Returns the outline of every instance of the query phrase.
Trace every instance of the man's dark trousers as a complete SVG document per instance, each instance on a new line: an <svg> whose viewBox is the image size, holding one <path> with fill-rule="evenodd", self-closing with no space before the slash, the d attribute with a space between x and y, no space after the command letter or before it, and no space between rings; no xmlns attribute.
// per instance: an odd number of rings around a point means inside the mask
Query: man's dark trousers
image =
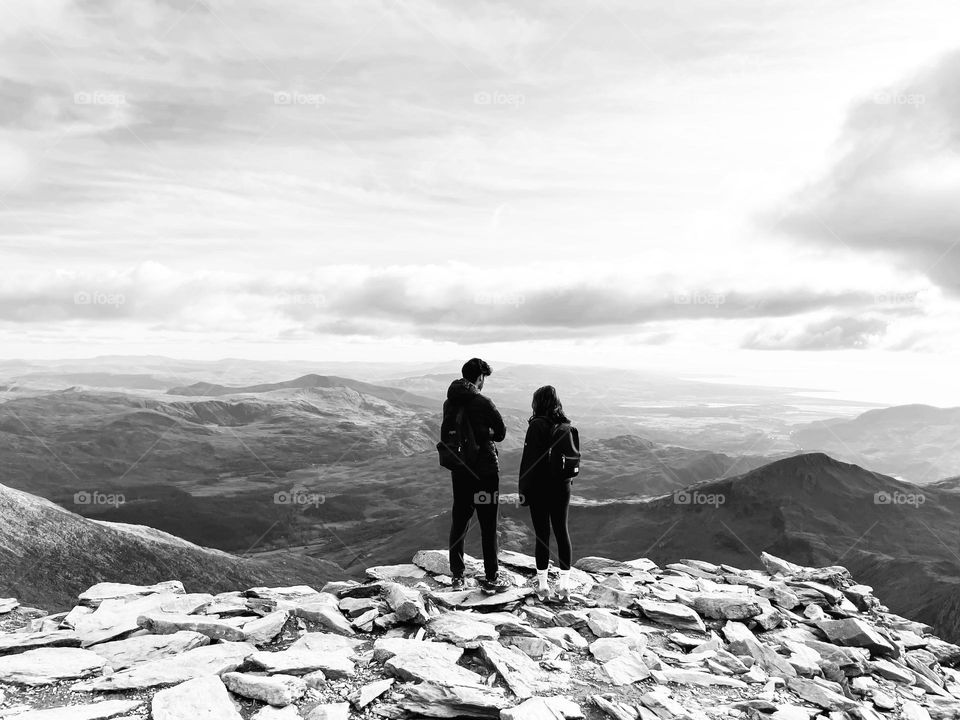
<svg viewBox="0 0 960 720"><path fill-rule="evenodd" d="M464 575L464 542L471 518L476 513L481 531L481 540L485 574L488 579L494 579L498 570L497 552L498 554L497 532L499 501L499 474L477 476L469 472L452 472L452 480L454 501L449 542L449 559L452 575L456 577Z"/></svg>

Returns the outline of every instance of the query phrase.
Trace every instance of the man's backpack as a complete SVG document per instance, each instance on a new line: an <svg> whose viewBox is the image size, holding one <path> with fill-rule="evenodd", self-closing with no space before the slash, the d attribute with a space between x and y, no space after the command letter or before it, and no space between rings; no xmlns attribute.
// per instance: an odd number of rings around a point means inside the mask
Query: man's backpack
<svg viewBox="0 0 960 720"><path fill-rule="evenodd" d="M561 479L571 479L577 477L580 471L581 455L579 447L579 436L577 428L568 423L563 423L554 427L550 440L550 448L547 461L551 476Z"/></svg>
<svg viewBox="0 0 960 720"><path fill-rule="evenodd" d="M452 471L469 470L475 462L479 454L479 446L476 441L473 429L466 415L465 408L461 406L456 415L453 427L447 428L437 446L439 464L443 467Z"/></svg>

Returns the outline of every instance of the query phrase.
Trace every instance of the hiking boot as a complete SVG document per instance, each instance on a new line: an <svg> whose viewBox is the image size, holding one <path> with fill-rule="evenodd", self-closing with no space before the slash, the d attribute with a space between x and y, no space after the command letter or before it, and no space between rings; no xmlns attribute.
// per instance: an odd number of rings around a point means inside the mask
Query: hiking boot
<svg viewBox="0 0 960 720"><path fill-rule="evenodd" d="M556 593L556 598L561 602L567 602L570 600L571 592L570 587L558 587Z"/></svg>
<svg viewBox="0 0 960 720"><path fill-rule="evenodd" d="M546 602L552 599L551 592L549 586L541 588L542 587L537 586L535 590L536 597L542 602Z"/></svg>
<svg viewBox="0 0 960 720"><path fill-rule="evenodd" d="M451 589L454 591L463 591L466 587L466 582L464 576L455 576L452 578Z"/></svg>
<svg viewBox="0 0 960 720"><path fill-rule="evenodd" d="M485 578L480 584L481 590L486 594L491 595L504 592L514 586L509 580L499 573L493 579Z"/></svg>

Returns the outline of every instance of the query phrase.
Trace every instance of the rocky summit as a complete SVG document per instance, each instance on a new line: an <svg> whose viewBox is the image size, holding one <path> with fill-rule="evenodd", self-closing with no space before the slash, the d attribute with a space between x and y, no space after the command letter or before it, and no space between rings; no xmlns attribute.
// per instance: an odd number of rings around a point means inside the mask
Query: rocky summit
<svg viewBox="0 0 960 720"><path fill-rule="evenodd" d="M576 588L568 602L539 601L533 593L533 558L507 552L500 558L513 589L488 597L474 587L452 592L445 550L424 550L406 564L373 566L366 582L338 581L323 586L259 587L211 595L172 580L148 586L101 583L82 593L71 611L50 616L5 597L0 603L0 717L21 720L152 718L172 719L337 720L352 718L500 718L504 720L654 720L728 718L787 720L960 719L960 648L932 635L930 627L893 614L843 567L806 568L764 553L765 572L682 559L661 568L644 558L626 562L597 557L581 558L570 575Z"/></svg>

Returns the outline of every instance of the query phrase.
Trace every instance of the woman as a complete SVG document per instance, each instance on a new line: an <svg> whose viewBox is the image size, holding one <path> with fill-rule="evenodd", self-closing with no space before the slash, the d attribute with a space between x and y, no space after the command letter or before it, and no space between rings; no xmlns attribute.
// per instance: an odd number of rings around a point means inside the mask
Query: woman
<svg viewBox="0 0 960 720"><path fill-rule="evenodd" d="M571 424L564 412L555 387L547 385L535 390L532 402L533 414L529 420L520 468L520 492L523 504L529 505L536 538L537 595L542 601L549 598L548 574L551 526L556 539L560 574L557 592L559 599L568 600L570 595L570 572L572 551L568 527L568 514L571 491L571 480L558 477L550 468L549 457L555 431L561 426Z"/></svg>

